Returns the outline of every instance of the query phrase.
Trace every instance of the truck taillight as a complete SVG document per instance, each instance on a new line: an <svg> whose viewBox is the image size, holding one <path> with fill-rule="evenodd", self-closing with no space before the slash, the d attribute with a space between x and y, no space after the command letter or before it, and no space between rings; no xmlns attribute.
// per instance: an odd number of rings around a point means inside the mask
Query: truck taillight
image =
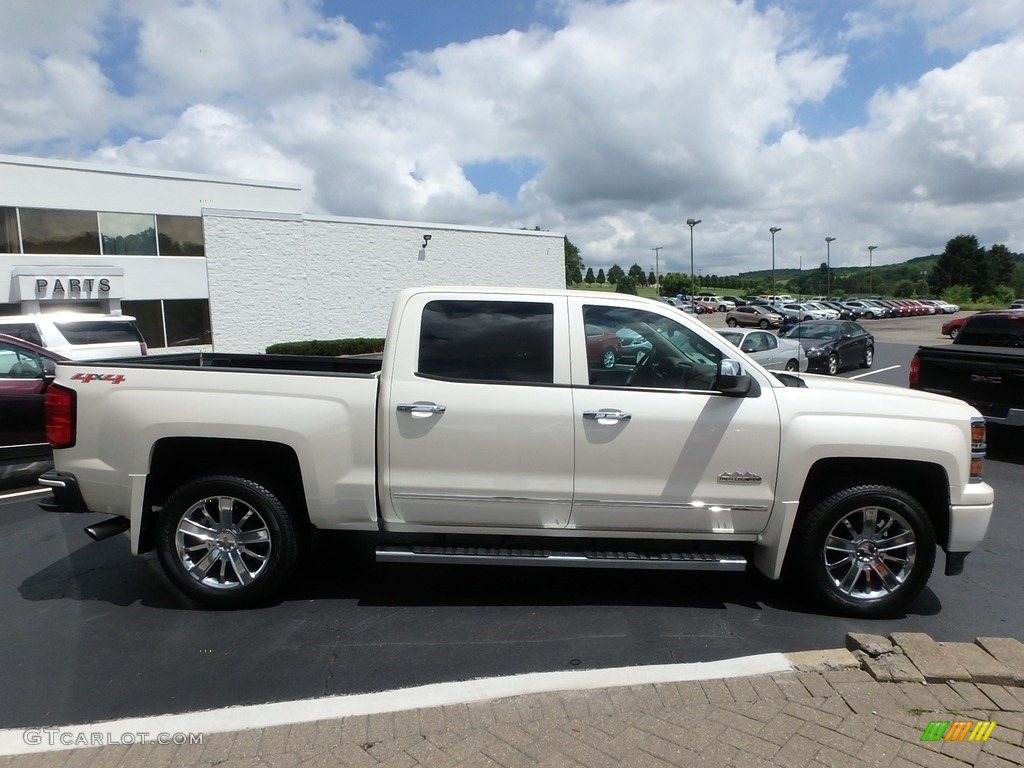
<svg viewBox="0 0 1024 768"><path fill-rule="evenodd" d="M45 402L46 418L45 430L48 441L53 449L68 448L74 446L76 441L76 395L75 391L53 383L47 390Z"/></svg>
<svg viewBox="0 0 1024 768"><path fill-rule="evenodd" d="M971 424L971 449L970 482L980 482L982 478L986 448L986 423L983 417L972 417Z"/></svg>
<svg viewBox="0 0 1024 768"><path fill-rule="evenodd" d="M148 347L145 341L141 342L141 354L144 356L148 354Z"/></svg>
<svg viewBox="0 0 1024 768"><path fill-rule="evenodd" d="M909 368L909 385L913 386L920 383L920 358L915 354L911 361Z"/></svg>

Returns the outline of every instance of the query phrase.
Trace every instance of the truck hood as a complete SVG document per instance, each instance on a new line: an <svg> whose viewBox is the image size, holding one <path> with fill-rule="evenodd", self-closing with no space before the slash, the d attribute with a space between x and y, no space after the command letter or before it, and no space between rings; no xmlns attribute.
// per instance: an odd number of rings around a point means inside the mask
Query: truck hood
<svg viewBox="0 0 1024 768"><path fill-rule="evenodd" d="M817 411L889 418L931 419L946 421L969 421L970 417L980 415L977 410L963 401L946 396L885 384L849 380L844 378L813 374L800 374L807 388L775 389L779 393L780 407L803 411Z"/></svg>

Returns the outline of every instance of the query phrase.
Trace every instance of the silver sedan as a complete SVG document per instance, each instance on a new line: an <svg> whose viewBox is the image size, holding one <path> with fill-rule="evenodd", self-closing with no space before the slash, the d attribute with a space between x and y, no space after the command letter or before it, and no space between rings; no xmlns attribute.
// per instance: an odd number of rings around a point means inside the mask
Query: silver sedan
<svg viewBox="0 0 1024 768"><path fill-rule="evenodd" d="M790 372L807 371L808 359L800 343L789 339L781 338L766 330L731 328L717 331L725 338L764 367L771 370L782 370Z"/></svg>

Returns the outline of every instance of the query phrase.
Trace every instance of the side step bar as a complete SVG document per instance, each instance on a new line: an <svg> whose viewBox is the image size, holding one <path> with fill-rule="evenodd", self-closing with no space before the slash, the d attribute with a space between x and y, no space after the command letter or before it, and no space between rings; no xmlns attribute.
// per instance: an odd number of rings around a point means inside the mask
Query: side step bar
<svg viewBox="0 0 1024 768"><path fill-rule="evenodd" d="M604 568L696 570L711 571L745 571L748 562L742 555L674 552L618 551L582 551L473 547L416 546L381 545L376 548L376 561L384 563L407 563L548 566Z"/></svg>

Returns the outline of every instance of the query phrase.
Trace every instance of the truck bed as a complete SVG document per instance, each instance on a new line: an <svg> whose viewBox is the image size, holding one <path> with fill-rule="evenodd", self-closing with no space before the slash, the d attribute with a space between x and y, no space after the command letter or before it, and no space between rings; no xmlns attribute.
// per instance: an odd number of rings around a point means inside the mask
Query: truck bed
<svg viewBox="0 0 1024 768"><path fill-rule="evenodd" d="M380 373L383 358L381 354L334 357L326 356L247 354L190 352L181 354L154 355L99 361L94 361L92 365L105 368L114 367L140 367L145 368L190 369L208 367L222 369L238 369L256 373L372 375ZM75 366L88 367L90 363L79 363Z"/></svg>

